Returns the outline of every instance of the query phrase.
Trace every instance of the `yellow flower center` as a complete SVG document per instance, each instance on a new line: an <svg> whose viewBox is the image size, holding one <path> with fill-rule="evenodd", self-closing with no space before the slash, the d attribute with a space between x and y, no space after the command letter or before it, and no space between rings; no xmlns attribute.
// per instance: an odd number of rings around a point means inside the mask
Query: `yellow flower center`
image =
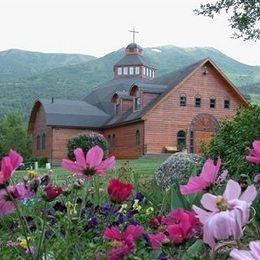
<svg viewBox="0 0 260 260"><path fill-rule="evenodd" d="M228 208L228 203L226 199L222 196L217 196L216 203L217 208L221 211L226 211Z"/></svg>

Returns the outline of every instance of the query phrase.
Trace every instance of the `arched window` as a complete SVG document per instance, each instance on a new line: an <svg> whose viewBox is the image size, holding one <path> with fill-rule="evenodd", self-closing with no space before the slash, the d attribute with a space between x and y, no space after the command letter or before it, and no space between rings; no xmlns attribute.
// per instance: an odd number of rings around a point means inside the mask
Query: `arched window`
<svg viewBox="0 0 260 260"><path fill-rule="evenodd" d="M46 136L44 132L42 135L42 138L41 142L42 140L41 146L42 150L45 150L46 144Z"/></svg>
<svg viewBox="0 0 260 260"><path fill-rule="evenodd" d="M41 147L40 142L40 135L37 135L36 142L36 149L39 150L40 150L40 145Z"/></svg>
<svg viewBox="0 0 260 260"><path fill-rule="evenodd" d="M114 133L112 136L112 139L111 146L115 146L116 144L116 137Z"/></svg>
<svg viewBox="0 0 260 260"><path fill-rule="evenodd" d="M187 104L187 99L185 94L181 94L180 97L180 106L186 106Z"/></svg>
<svg viewBox="0 0 260 260"><path fill-rule="evenodd" d="M178 151L184 151L182 150L186 149L186 132L182 130L180 130L179 132L178 130L177 137L177 145Z"/></svg>
<svg viewBox="0 0 260 260"><path fill-rule="evenodd" d="M201 107L201 99L200 95L196 95L195 98L195 107Z"/></svg>
<svg viewBox="0 0 260 260"><path fill-rule="evenodd" d="M210 108L215 108L216 106L216 100L215 96L212 96L210 99L210 105L209 103Z"/></svg>
<svg viewBox="0 0 260 260"><path fill-rule="evenodd" d="M136 130L136 145L140 145L140 131L138 130Z"/></svg>

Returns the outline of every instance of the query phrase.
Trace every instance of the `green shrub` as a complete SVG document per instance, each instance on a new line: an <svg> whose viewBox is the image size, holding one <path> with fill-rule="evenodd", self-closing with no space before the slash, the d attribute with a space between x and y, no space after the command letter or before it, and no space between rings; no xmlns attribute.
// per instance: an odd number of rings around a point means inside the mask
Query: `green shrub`
<svg viewBox="0 0 260 260"><path fill-rule="evenodd" d="M218 130L215 137L209 145L204 154L209 157L216 157L220 156L223 162L224 168L228 170L230 175L236 179L241 180L241 174L243 176L248 175L252 181L252 177L257 173L260 172L260 166L255 165L247 161L245 158L249 151L248 150L252 145L253 141L260 138L260 106L250 106L252 107L240 109L236 115L233 120L225 120L221 122Z"/></svg>
<svg viewBox="0 0 260 260"><path fill-rule="evenodd" d="M75 157L73 151L77 148L79 147L83 149L85 153L91 148L97 145L103 149L105 155L109 154L108 153L108 143L104 136L98 133L92 132L90 133L80 134L75 137L70 139L68 142L67 146L68 150L68 158L72 160L75 160Z"/></svg>

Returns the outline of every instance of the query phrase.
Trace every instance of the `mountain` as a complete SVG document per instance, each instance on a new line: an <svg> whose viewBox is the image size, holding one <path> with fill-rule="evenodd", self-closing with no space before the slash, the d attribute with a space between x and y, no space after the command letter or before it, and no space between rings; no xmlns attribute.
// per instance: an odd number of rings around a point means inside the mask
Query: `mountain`
<svg viewBox="0 0 260 260"><path fill-rule="evenodd" d="M0 69L0 116L14 108L21 111L27 121L34 100L39 97L45 97L49 98L53 97L58 98L81 99L100 84L112 78L113 74L113 65L124 56L124 48L120 50L110 53L103 57L85 62L63 66L58 66L52 69L47 69L40 73L33 73L28 77L23 77L23 79L17 80L18 76L14 74L14 80L3 80ZM144 48L144 54L150 63L155 65L158 69L158 76L175 70L204 58L209 57L220 67L229 78L232 81L245 92L252 94L260 94L260 66L250 66L239 62L227 56L214 48L181 48L174 46L161 46L163 47ZM40 67L47 67L47 65L42 65ZM0 60L0 67L1 69L1 58Z"/></svg>
<svg viewBox="0 0 260 260"><path fill-rule="evenodd" d="M17 80L30 77L36 74L39 74L55 68L64 66L77 64L90 61L96 58L88 55L76 54L56 54L26 51L15 49L9 49L11 50L1 51L0 54L0 80Z"/></svg>

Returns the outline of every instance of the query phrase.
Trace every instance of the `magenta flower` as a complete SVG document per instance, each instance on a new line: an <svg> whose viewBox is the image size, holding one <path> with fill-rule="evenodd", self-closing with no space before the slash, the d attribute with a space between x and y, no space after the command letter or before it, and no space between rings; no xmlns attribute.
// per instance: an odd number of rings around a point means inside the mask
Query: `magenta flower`
<svg viewBox="0 0 260 260"><path fill-rule="evenodd" d="M253 149L250 150L250 155L245 157L247 158L246 159L251 162L258 164L260 163L260 140L255 140L253 143Z"/></svg>
<svg viewBox="0 0 260 260"><path fill-rule="evenodd" d="M23 161L23 157L19 155L16 151L12 150L10 150L7 157L6 155L1 161L0 180L0 184L5 184L8 182L15 171L21 165Z"/></svg>
<svg viewBox="0 0 260 260"><path fill-rule="evenodd" d="M16 208L14 203L17 203L22 200L27 198L31 198L33 195L33 193L28 190L24 184L15 184L17 185L10 186L6 188L8 190L2 189L0 191L0 216L5 215L7 215L15 211Z"/></svg>
<svg viewBox="0 0 260 260"><path fill-rule="evenodd" d="M115 163L115 157L113 156L104 160L103 159L103 155L104 155L103 151L100 147L96 146L89 150L85 157L83 150L80 148L75 149L74 152L76 160L75 162L65 159L62 160L62 167L74 173L81 179L88 179L92 177L97 174L99 176L104 176L106 170L114 167Z"/></svg>
<svg viewBox="0 0 260 260"><path fill-rule="evenodd" d="M156 250L161 248L162 244L168 241L167 237L164 233L160 232L159 233L153 234L148 234L149 239L151 244L151 247Z"/></svg>
<svg viewBox="0 0 260 260"><path fill-rule="evenodd" d="M195 213L191 211L188 211L182 208L177 208L171 212L164 218L163 223L167 225L167 230L169 234L169 239L176 244L180 244L182 243L193 235L195 230L195 226L199 223L195 216Z"/></svg>
<svg viewBox="0 0 260 260"><path fill-rule="evenodd" d="M203 224L203 238L204 242L208 244L213 248L215 245L215 240L227 239L232 236L237 240L241 238L243 234L242 227L249 221L250 206L252 202L256 197L257 193L256 189L253 185L249 186L241 195L241 188L238 183L232 180L229 180L225 190L223 196L216 196L208 193L203 195L201 202L204 208L208 210L208 212L196 206L193 206L193 209L197 214L201 223Z"/></svg>
<svg viewBox="0 0 260 260"><path fill-rule="evenodd" d="M112 247L108 252L108 259L112 260L123 259L126 255L134 253L136 248L135 242L135 238L136 239L143 235L144 231L143 227L139 225L129 225L126 229L125 231L121 232L117 226L107 227L104 232L104 238L110 240L112 240Z"/></svg>
<svg viewBox="0 0 260 260"><path fill-rule="evenodd" d="M244 250L233 249L230 253L230 257L231 256L233 260L259 260L260 258L260 240L256 241L253 241L249 243L249 245L250 251Z"/></svg>
<svg viewBox="0 0 260 260"><path fill-rule="evenodd" d="M202 170L199 176L193 176L191 177L186 185L181 185L180 188L181 194L185 195L200 192L212 185L216 182L217 177L219 170L221 166L221 160L219 157L215 166L213 160L209 159L204 163Z"/></svg>

